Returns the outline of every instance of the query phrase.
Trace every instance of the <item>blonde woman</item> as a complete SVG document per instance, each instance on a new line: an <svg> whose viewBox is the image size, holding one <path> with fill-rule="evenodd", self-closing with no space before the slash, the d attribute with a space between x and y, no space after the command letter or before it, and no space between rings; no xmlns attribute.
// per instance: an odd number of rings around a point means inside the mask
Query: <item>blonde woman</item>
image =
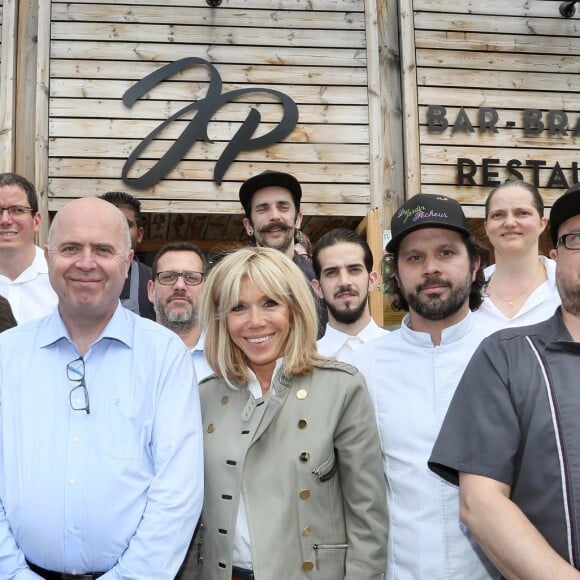
<svg viewBox="0 0 580 580"><path fill-rule="evenodd" d="M312 293L300 269L280 251L264 248L248 248L231 253L213 268L206 282L200 310L206 334L205 353L216 375L200 384L205 437L205 499L202 518L205 536L201 544L201 569L196 576L207 580L228 579L285 580L313 579L322 580L370 580L384 578L386 568L387 536L386 490L379 443L372 406L362 375L353 367L324 358L316 352L317 319Z"/></svg>
<svg viewBox="0 0 580 580"><path fill-rule="evenodd" d="M479 324L484 324L488 332L511 326L524 326L545 320L553 314L560 301L555 282L555 262L539 254L539 238L547 225L542 197L536 187L523 181L507 181L489 193L485 206L485 227L488 238L494 249L496 263L486 268L484 272L487 282L482 306L475 312Z"/></svg>

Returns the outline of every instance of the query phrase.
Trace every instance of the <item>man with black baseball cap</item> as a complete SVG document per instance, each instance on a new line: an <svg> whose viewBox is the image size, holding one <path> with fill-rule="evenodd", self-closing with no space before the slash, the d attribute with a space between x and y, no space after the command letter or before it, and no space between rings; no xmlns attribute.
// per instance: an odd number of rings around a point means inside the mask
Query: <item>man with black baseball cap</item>
<svg viewBox="0 0 580 580"><path fill-rule="evenodd" d="M488 555L506 578L556 579L580 578L580 511L578 505L580 494L580 400L579 391L580 361L580 185L576 184L555 201L550 217L551 236L555 246L550 255L557 262L556 280L562 303L551 318L536 325L503 330L484 340L465 371L434 448L429 464L431 469L460 488L462 518Z"/></svg>
<svg viewBox="0 0 580 580"><path fill-rule="evenodd" d="M295 252L294 241L295 230L300 227L302 220L302 214L300 208L302 193L301 185L295 177L287 173L277 171L267 170L246 180L242 185L239 191L239 198L246 214L243 223L247 233L257 246L267 247L280 250L295 262L305 275L309 282L315 278L314 271L310 262L302 258ZM326 305L315 296L319 325L319 338L323 335L326 327L327 317Z"/></svg>
<svg viewBox="0 0 580 580"><path fill-rule="evenodd" d="M473 239L460 204L452 198L441 195L419 194L412 197L395 212L391 222L392 238L386 248L391 254L392 274L386 281L390 293L394 295L393 308L408 310L400 329L361 345L346 361L358 367L364 375L375 405L388 488L389 514L387 578L428 578L432 580L485 580L499 576L460 523L458 491L428 470L427 461L449 404L465 367L483 337L470 310L480 306L483 277L481 266L482 250Z"/></svg>

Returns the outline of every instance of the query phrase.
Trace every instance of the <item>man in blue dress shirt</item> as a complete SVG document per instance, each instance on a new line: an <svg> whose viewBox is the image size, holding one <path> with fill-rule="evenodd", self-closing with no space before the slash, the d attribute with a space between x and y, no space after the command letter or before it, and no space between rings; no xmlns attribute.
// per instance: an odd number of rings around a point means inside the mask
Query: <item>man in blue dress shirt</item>
<svg viewBox="0 0 580 580"><path fill-rule="evenodd" d="M0 337L0 579L57 579L172 580L184 557L200 513L203 495L202 436L197 384L189 352L175 334L149 320L134 315L120 305L119 296L133 256L126 219L118 209L101 199L87 198L71 201L58 213L52 225L46 250L50 281L59 298L58 308L51 315L6 331Z"/></svg>

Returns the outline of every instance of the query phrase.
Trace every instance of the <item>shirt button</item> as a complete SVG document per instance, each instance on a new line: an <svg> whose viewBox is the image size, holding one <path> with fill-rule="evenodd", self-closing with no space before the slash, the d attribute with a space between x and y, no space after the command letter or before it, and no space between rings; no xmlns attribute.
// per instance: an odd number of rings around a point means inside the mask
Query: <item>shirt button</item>
<svg viewBox="0 0 580 580"><path fill-rule="evenodd" d="M307 500L310 496L310 492L308 489L304 489L299 492L299 495L300 499L305 500Z"/></svg>
<svg viewBox="0 0 580 580"><path fill-rule="evenodd" d="M302 532L302 536L309 536L311 533L311 528L308 526L307 526L303 528Z"/></svg>
<svg viewBox="0 0 580 580"><path fill-rule="evenodd" d="M76 484L76 480L75 478L71 478L69 481L70 486L71 485L75 485Z"/></svg>
<svg viewBox="0 0 580 580"><path fill-rule="evenodd" d="M309 572L313 570L314 566L313 562L309 561L305 561L302 566L304 571Z"/></svg>
<svg viewBox="0 0 580 580"><path fill-rule="evenodd" d="M74 443L78 443L80 440L81 439L77 436L73 436L72 441Z"/></svg>
<svg viewBox="0 0 580 580"><path fill-rule="evenodd" d="M298 422L298 428L301 429L305 429L307 426L307 421L304 419L300 419Z"/></svg>
<svg viewBox="0 0 580 580"><path fill-rule="evenodd" d="M299 456L300 461L305 462L309 461L310 457L310 454L307 452L301 452Z"/></svg>
<svg viewBox="0 0 580 580"><path fill-rule="evenodd" d="M70 533L74 533L75 531L75 526L73 525L69 525L67 529L68 532Z"/></svg>
<svg viewBox="0 0 580 580"><path fill-rule="evenodd" d="M213 433L214 431L214 426L213 424L209 424L207 428L207 432L209 433Z"/></svg>

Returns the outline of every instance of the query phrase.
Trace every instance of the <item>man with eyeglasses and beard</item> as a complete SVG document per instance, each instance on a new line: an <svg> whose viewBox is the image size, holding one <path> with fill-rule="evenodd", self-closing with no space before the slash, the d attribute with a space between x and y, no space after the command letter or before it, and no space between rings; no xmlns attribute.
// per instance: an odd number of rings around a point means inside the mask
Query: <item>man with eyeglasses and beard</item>
<svg viewBox="0 0 580 580"><path fill-rule="evenodd" d="M324 336L317 343L318 351L323 355L342 360L361 345L388 332L376 324L370 315L368 304L369 291L377 284L379 277L377 272L372 271L373 257L367 242L350 230L339 228L328 232L320 238L313 253L312 262L316 277L311 283L319 298L324 299L328 312L328 322Z"/></svg>
<svg viewBox="0 0 580 580"><path fill-rule="evenodd" d="M177 334L191 352L198 382L213 373L204 356L204 335L199 322L199 302L203 289L207 267L207 262L201 248L187 242L172 242L162 247L155 256L152 267L152 278L148 284L149 300L153 303L156 314L156 321Z"/></svg>
<svg viewBox="0 0 580 580"><path fill-rule="evenodd" d="M429 467L455 485L459 485L462 519L506 578L571 580L580 578L580 514L578 500L580 496L580 211L580 184L576 184L554 202L550 215L550 231L554 247L549 256L556 261L556 282L562 304L550 318L538 324L496 332L484 341L474 355L460 383L432 453Z"/></svg>
<svg viewBox="0 0 580 580"><path fill-rule="evenodd" d="M121 306L119 298L133 255L127 221L121 211L108 202L95 198L82 198L66 203L53 220L45 249L50 281L58 297L58 307L49 315L3 332L0 340L0 579L93 580L102 576L119 580L173 580L184 558L200 514L203 498L203 438L198 390L190 354L176 335L154 322L138 316Z"/></svg>
<svg viewBox="0 0 580 580"><path fill-rule="evenodd" d="M301 185L295 177L283 172L267 170L246 180L242 185L239 191L239 198L245 213L243 223L247 233L256 246L267 247L281 251L294 261L305 275L309 282L313 280L315 276L311 263L298 255L295 250L295 230L300 227L303 217L300 208L302 193ZM324 303L315 297L318 321L318 339L324 334L327 320L327 313Z"/></svg>
<svg viewBox="0 0 580 580"><path fill-rule="evenodd" d="M460 521L458 491L428 470L427 461L449 404L465 367L483 337L475 326L471 311L481 305L482 262L483 251L472 237L461 207L457 201L442 195L417 194L395 211L391 224L392 238L386 246L391 255L393 276L386 280L388 292L394 295L393 308L408 310L399 329L359 347L348 360L362 371L376 407L376 414L382 446L389 512L387 579L482 580L499 576Z"/></svg>
<svg viewBox="0 0 580 580"><path fill-rule="evenodd" d="M40 228L41 216L38 210L38 201L34 185L23 176L12 173L1 173L0 181L0 294L8 300L15 318L19 324L44 316L52 311L57 303L57 297L50 285L46 261L42 249L35 245L35 237Z"/></svg>

